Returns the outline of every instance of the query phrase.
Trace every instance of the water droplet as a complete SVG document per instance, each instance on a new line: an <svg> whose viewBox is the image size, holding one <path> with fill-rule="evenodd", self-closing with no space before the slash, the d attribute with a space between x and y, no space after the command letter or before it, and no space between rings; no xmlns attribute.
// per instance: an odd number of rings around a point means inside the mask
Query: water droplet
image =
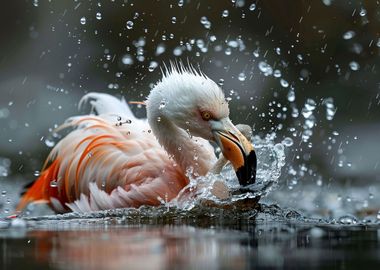
<svg viewBox="0 0 380 270"><path fill-rule="evenodd" d="M316 102L312 99L308 98L306 101L305 106L306 109L310 111L313 111L316 107Z"/></svg>
<svg viewBox="0 0 380 270"><path fill-rule="evenodd" d="M131 55L127 54L123 56L122 59L122 63L126 65L131 65L135 62L134 61Z"/></svg>
<svg viewBox="0 0 380 270"><path fill-rule="evenodd" d="M54 140L50 139L51 138L46 138L45 141L45 145L51 148L51 146L52 148L55 144Z"/></svg>
<svg viewBox="0 0 380 270"><path fill-rule="evenodd" d="M343 215L345 216L341 216L338 220L338 221L340 224L349 225L357 224L358 220L357 221L356 217L349 215Z"/></svg>
<svg viewBox="0 0 380 270"><path fill-rule="evenodd" d="M38 170L34 172L34 176L38 177L40 174L40 170L39 172Z"/></svg>
<svg viewBox="0 0 380 270"><path fill-rule="evenodd" d="M165 44L161 43L157 46L155 54L156 56L160 55L165 52L166 49Z"/></svg>
<svg viewBox="0 0 380 270"><path fill-rule="evenodd" d="M252 11L254 11L256 9L256 5L257 4L253 3L249 6L249 10Z"/></svg>
<svg viewBox="0 0 380 270"><path fill-rule="evenodd" d="M151 61L149 64L148 70L150 71L148 72L153 72L158 66L158 62L154 61Z"/></svg>
<svg viewBox="0 0 380 270"><path fill-rule="evenodd" d="M329 97L330 98L325 98L322 103L323 104L326 106L326 119L331 121L333 118L336 112L336 109L333 102L333 98Z"/></svg>
<svg viewBox="0 0 380 270"><path fill-rule="evenodd" d="M5 191L4 189L1 193L2 196L5 197L7 193L6 189Z"/></svg>
<svg viewBox="0 0 380 270"><path fill-rule="evenodd" d="M235 40L231 40L229 41L228 41L227 45L230 47L234 48L238 48L239 47L239 43Z"/></svg>
<svg viewBox="0 0 380 270"><path fill-rule="evenodd" d="M281 50L278 46L275 50L278 56L279 55L281 54Z"/></svg>
<svg viewBox="0 0 380 270"><path fill-rule="evenodd" d="M312 115L312 111L306 110L304 107L301 112L305 119L306 118L307 119L308 118Z"/></svg>
<svg viewBox="0 0 380 270"><path fill-rule="evenodd" d="M273 73L274 77L278 78L282 76L280 75L282 75L280 70L276 69L276 71L275 69Z"/></svg>
<svg viewBox="0 0 380 270"><path fill-rule="evenodd" d="M87 24L86 23L86 17L83 17L80 19L80 23L83 25Z"/></svg>
<svg viewBox="0 0 380 270"><path fill-rule="evenodd" d="M224 84L224 79L221 78L221 80L220 78L218 84L221 86L225 85Z"/></svg>
<svg viewBox="0 0 380 270"><path fill-rule="evenodd" d="M239 81L245 81L246 77L245 73L243 72L241 72L238 77Z"/></svg>
<svg viewBox="0 0 380 270"><path fill-rule="evenodd" d="M200 20L201 24L207 29L210 29L211 27L211 23L206 16L202 16Z"/></svg>
<svg viewBox="0 0 380 270"><path fill-rule="evenodd" d="M174 24L176 24L177 20L177 19L174 15L171 19L171 23Z"/></svg>
<svg viewBox="0 0 380 270"><path fill-rule="evenodd" d="M330 6L331 5L333 0L322 0L323 4L327 5L325 6Z"/></svg>
<svg viewBox="0 0 380 270"><path fill-rule="evenodd" d="M229 15L229 11L228 10L224 10L222 14L222 17L228 17Z"/></svg>
<svg viewBox="0 0 380 270"><path fill-rule="evenodd" d="M287 96L288 101L290 102L294 102L295 100L295 93L294 89L291 88L288 93Z"/></svg>
<svg viewBox="0 0 380 270"><path fill-rule="evenodd" d="M165 108L166 104L166 101L164 100L163 99L160 103L159 108L160 110L164 108Z"/></svg>
<svg viewBox="0 0 380 270"><path fill-rule="evenodd" d="M101 20L102 18L102 14L99 12L96 13L96 18L97 20Z"/></svg>
<svg viewBox="0 0 380 270"><path fill-rule="evenodd" d="M349 66L352 71L356 71L360 69L360 65L356 62L355 61L351 61L349 64Z"/></svg>
<svg viewBox="0 0 380 270"><path fill-rule="evenodd" d="M50 187L55 188L58 186L58 182L56 180L52 180L50 183Z"/></svg>
<svg viewBox="0 0 380 270"><path fill-rule="evenodd" d="M33 5L34 7L38 7L39 5L39 1L37 0L33 0Z"/></svg>
<svg viewBox="0 0 380 270"><path fill-rule="evenodd" d="M293 141L290 137L286 137L282 142L283 145L287 147L289 147L293 145Z"/></svg>
<svg viewBox="0 0 380 270"><path fill-rule="evenodd" d="M287 88L289 85L289 83L284 79L280 79L280 83L282 87Z"/></svg>
<svg viewBox="0 0 380 270"><path fill-rule="evenodd" d="M272 75L273 74L273 70L271 66L268 64L262 61L260 62L259 62L258 66L261 72L266 76Z"/></svg>
<svg viewBox="0 0 380 270"><path fill-rule="evenodd" d="M355 36L355 32L350 30L350 31L345 32L343 35L343 39L348 40L354 37Z"/></svg>
<svg viewBox="0 0 380 270"><path fill-rule="evenodd" d="M230 49L229 47L225 49L225 54L227 55L231 55L232 52L231 47Z"/></svg>
<svg viewBox="0 0 380 270"><path fill-rule="evenodd" d="M133 30L134 23L131 21L127 21L126 25L127 29L131 30L132 28Z"/></svg>
<svg viewBox="0 0 380 270"><path fill-rule="evenodd" d="M181 7L184 5L184 0L179 0L178 2L178 6Z"/></svg>
<svg viewBox="0 0 380 270"><path fill-rule="evenodd" d="M175 56L179 56L182 55L182 51L181 47L177 46L178 47L174 48L173 53Z"/></svg>
<svg viewBox="0 0 380 270"><path fill-rule="evenodd" d="M360 16L362 17L366 16L367 12L367 10L363 8L362 7L359 13Z"/></svg>

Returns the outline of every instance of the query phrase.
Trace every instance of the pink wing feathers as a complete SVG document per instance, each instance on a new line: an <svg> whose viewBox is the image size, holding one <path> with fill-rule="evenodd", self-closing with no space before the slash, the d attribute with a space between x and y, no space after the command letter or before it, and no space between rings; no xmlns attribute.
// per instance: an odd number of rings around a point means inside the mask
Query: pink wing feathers
<svg viewBox="0 0 380 270"><path fill-rule="evenodd" d="M123 207L137 207L141 205L159 205L161 200L172 200L189 181L180 169L159 144L150 130L146 120L141 120L134 117L124 100L120 100L105 94L89 93L81 99L80 106L89 101L97 115L77 116L69 119L61 128L71 127L75 128L56 145L50 154L46 163L48 164L32 187L22 197L17 209L21 210L30 202L43 200L49 202L54 209L61 212L69 209L82 212Z"/></svg>

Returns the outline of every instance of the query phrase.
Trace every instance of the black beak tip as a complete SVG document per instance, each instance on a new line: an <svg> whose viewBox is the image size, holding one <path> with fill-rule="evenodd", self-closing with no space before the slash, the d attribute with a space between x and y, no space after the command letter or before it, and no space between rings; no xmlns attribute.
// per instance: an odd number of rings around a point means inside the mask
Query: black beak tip
<svg viewBox="0 0 380 270"><path fill-rule="evenodd" d="M237 177L241 186L245 186L250 185L255 183L256 179L257 158L254 150L252 150L249 154L249 155L245 157L245 161L244 166L240 167L236 172Z"/></svg>

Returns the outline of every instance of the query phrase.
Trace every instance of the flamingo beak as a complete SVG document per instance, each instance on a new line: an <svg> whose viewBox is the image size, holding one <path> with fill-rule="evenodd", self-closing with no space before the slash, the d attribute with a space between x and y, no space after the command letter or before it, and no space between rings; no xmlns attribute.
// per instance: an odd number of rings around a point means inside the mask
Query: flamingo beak
<svg viewBox="0 0 380 270"><path fill-rule="evenodd" d="M238 179L241 186L246 186L255 183L256 175L257 160L255 151L251 142L234 126L229 118L225 118L218 121L210 120L211 127L214 138L219 147L220 147L225 158L229 160L232 164L236 173Z"/></svg>

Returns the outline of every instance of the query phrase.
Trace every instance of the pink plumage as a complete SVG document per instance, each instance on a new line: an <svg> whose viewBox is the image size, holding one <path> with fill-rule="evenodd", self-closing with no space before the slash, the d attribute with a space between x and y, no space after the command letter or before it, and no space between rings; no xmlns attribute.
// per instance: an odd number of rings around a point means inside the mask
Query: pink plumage
<svg viewBox="0 0 380 270"><path fill-rule="evenodd" d="M143 205L158 205L163 201L171 201L187 185L189 172L195 177L207 174L217 164L214 150L209 141L215 141L221 148L226 158L230 160L237 172L245 167L246 157L253 152L252 146L230 121L228 105L220 88L209 78L193 69L181 66L167 71L162 80L152 90L146 102L148 119L136 119L124 99L120 100L107 94L91 93L84 96L79 103L80 107L88 103L92 104L93 114L69 118L59 129L72 128L71 132L62 139L52 150L42 171L41 175L21 199L17 209L21 210L30 202L43 201L49 203L52 208L58 212L73 211L83 212L124 207L137 207Z"/></svg>

